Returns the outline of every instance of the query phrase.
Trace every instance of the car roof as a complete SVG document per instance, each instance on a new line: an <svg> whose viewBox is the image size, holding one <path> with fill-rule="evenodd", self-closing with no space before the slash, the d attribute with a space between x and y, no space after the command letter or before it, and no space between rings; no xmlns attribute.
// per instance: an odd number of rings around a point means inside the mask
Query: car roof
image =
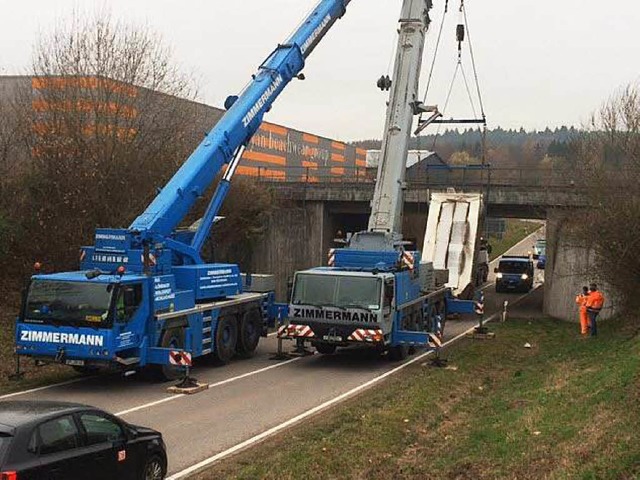
<svg viewBox="0 0 640 480"><path fill-rule="evenodd" d="M18 427L22 425L38 422L61 415L89 409L95 410L95 408L85 405L76 403L52 401L2 401L0 404L0 424L9 427Z"/></svg>
<svg viewBox="0 0 640 480"><path fill-rule="evenodd" d="M530 259L527 257L520 257L516 256L512 257L508 256L505 256L501 257L500 261L508 261L513 262L511 261L524 262L530 262Z"/></svg>

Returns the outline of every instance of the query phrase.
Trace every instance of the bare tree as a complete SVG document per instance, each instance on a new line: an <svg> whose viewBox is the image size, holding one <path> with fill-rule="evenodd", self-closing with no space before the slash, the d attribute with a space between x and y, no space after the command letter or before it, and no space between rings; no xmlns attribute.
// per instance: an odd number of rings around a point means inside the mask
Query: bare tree
<svg viewBox="0 0 640 480"><path fill-rule="evenodd" d="M572 227L575 234L582 244L591 248L596 254L596 271L598 276L618 293L619 299L627 309L637 309L640 305L640 297L636 294L640 283L640 187L640 91L638 85L630 85L612 96L591 119L589 131L575 144L574 161L581 178L580 186L584 189L587 209L575 217Z"/></svg>
<svg viewBox="0 0 640 480"><path fill-rule="evenodd" d="M27 235L19 250L47 260L58 268L75 267L77 247L90 240L96 226L122 227L127 225L146 205L197 143L197 110L194 102L195 90L189 77L180 73L174 60L159 36L145 27L132 26L115 20L109 15L85 16L76 13L67 23L60 24L49 34L42 37L35 48L30 83L18 94L15 116L28 118L29 128L27 146L32 155L28 173L24 176L22 188L26 192L19 209L30 214L22 219Z"/></svg>

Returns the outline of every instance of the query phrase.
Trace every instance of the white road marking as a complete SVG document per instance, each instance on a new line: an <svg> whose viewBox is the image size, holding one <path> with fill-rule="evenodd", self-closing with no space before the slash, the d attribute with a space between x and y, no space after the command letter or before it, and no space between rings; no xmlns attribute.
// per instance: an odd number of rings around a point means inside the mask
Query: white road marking
<svg viewBox="0 0 640 480"><path fill-rule="evenodd" d="M80 377L61 382L42 386L26 390L11 393L0 396L0 400L2 400L17 396L28 394L48 389L71 384L76 383L87 380L95 377Z"/></svg>
<svg viewBox="0 0 640 480"><path fill-rule="evenodd" d="M207 390L233 382L261 373L274 369L301 359L303 357L299 357L288 360L256 370L251 371L238 376L229 378L209 385ZM178 399L188 397L188 395L173 394L173 395L154 401L150 402L134 407L115 413L116 416L122 416L141 410L149 408Z"/></svg>
<svg viewBox="0 0 640 480"><path fill-rule="evenodd" d="M84 381L96 378L96 375L90 376L85 376L72 379L65 381L41 386L30 389L24 390L2 395L0 396L0 400L2 400L18 396L25 395L36 392L54 388ZM277 332L268 333L268 337L275 336Z"/></svg>
<svg viewBox="0 0 640 480"><path fill-rule="evenodd" d="M248 447L254 445L279 432L319 412L344 400L366 389L412 364L421 360L433 353L432 349L358 386L296 416L259 434L254 436L223 451L170 476L165 480L178 480L196 472ZM474 330L474 326L444 343L443 347L455 342L469 333ZM537 287L529 292L520 296L510 304L514 305L537 290ZM484 324L500 317L502 312L497 312L484 321Z"/></svg>

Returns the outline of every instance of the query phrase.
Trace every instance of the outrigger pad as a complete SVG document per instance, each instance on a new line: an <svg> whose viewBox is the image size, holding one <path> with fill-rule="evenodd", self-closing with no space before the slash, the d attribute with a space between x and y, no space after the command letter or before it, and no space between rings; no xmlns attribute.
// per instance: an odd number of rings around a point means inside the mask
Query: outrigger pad
<svg viewBox="0 0 640 480"><path fill-rule="evenodd" d="M210 384L206 383L201 383L194 379L190 377L185 377L181 382L174 386L168 387L167 390L168 393L179 394L194 394L208 389Z"/></svg>

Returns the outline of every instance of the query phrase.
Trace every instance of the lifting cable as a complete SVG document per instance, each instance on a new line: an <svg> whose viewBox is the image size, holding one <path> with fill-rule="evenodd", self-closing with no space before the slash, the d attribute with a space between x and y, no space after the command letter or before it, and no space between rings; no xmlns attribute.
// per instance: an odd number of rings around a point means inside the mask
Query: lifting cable
<svg viewBox="0 0 640 480"><path fill-rule="evenodd" d="M444 105L443 112L447 111L448 106L455 83L459 72L461 73L471 108L475 119L483 125L481 146L482 152L482 162L483 166L485 162L486 142L486 117L480 89L478 74L468 26L468 21L465 7L464 0L460 0L460 4L459 11L461 16L461 20L456 27L456 39L458 43L458 50L456 67L453 74ZM476 110L469 82L462 61L462 44L465 39L465 30L469 47L476 92L478 96L481 118L477 119ZM426 103L435 66L445 19L448 9L449 0L446 0L442 21L439 32L426 86L423 103ZM434 123L438 123L438 127L434 136L432 150L435 150L436 143L439 136L442 123L436 120ZM421 116L418 123L422 120Z"/></svg>

